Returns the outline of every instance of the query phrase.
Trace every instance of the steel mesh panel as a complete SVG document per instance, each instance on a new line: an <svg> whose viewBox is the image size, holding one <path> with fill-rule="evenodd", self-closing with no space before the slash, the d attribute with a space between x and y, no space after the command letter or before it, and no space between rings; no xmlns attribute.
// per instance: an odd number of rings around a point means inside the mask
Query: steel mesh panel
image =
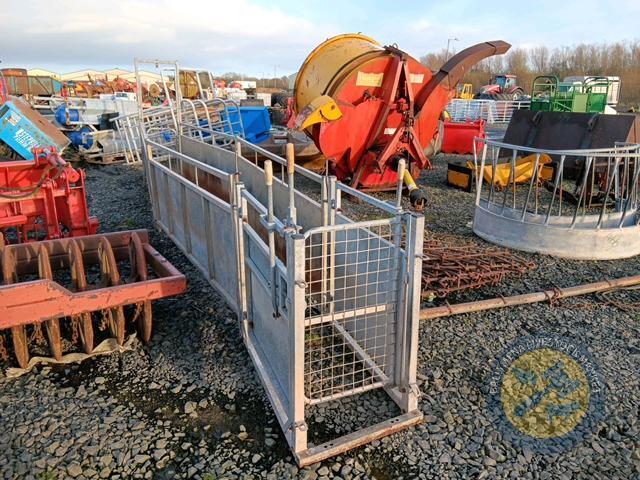
<svg viewBox="0 0 640 480"><path fill-rule="evenodd" d="M401 225L388 223L367 228L348 226L337 231L314 233L308 238L305 249L306 268L305 357L305 394L310 403L317 403L383 386L392 372L396 330L396 311L398 300L399 269L402 252L397 246L402 236Z"/></svg>

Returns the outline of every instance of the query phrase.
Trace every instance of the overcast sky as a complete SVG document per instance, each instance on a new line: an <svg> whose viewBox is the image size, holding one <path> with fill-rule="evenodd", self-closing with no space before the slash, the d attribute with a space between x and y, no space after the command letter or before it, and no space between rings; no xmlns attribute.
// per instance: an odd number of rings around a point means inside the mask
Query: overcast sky
<svg viewBox="0 0 640 480"><path fill-rule="evenodd" d="M475 0L374 1L326 0L319 1L299 0L270 1L262 0L105 0L0 0L0 16L3 20L0 58L2 67L41 67L62 73L83 68L106 69L116 67L131 69L134 56L178 60L181 66L205 68L217 74L232 71L253 75L273 75L275 66L278 76L296 71L305 57L319 42L333 35L348 32L362 32L385 44L395 44L416 57L445 48L448 38L459 38L453 44L457 50L481 41L501 39L518 46L546 45L550 47L587 42L630 40L639 37L640 0L543 0L486 2Z"/></svg>

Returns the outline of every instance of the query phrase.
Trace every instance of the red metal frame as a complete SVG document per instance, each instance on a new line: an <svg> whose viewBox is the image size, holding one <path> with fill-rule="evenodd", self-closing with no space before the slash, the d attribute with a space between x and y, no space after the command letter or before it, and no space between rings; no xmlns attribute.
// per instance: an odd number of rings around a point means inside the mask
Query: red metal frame
<svg viewBox="0 0 640 480"><path fill-rule="evenodd" d="M34 157L33 161L13 161L0 163L0 235L4 235L6 243L20 243L73 236L96 234L98 226L98 219L89 216L86 196L84 171L73 168L61 158L55 147L33 149Z"/></svg>
<svg viewBox="0 0 640 480"><path fill-rule="evenodd" d="M133 232L140 238L146 263L157 278L149 279L141 279L132 283L124 283L79 291L72 291L50 279L37 280L0 286L0 330L17 326L43 322L53 318L66 317L159 299L180 294L186 290L186 278L149 244L146 230L137 230L46 241L17 245L7 245L0 248L9 249L15 261L15 271L19 277L34 275L38 270L38 250L43 248L47 251L51 266L54 271L69 268L69 251L71 243L76 243L80 248L85 266L99 262L99 242L103 237L110 243L116 263L129 258L129 246Z"/></svg>
<svg viewBox="0 0 640 480"><path fill-rule="evenodd" d="M445 121L444 125L443 140L441 149L442 153L457 154L474 154L474 138L485 138L485 120L478 120L474 122L469 121L465 122L457 122ZM478 150L479 151L481 147L477 146Z"/></svg>

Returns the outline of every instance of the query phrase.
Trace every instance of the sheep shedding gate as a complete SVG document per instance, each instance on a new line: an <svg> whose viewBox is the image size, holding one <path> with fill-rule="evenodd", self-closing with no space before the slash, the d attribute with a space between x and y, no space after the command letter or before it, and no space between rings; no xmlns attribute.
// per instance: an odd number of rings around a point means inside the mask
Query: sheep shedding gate
<svg viewBox="0 0 640 480"><path fill-rule="evenodd" d="M309 465L422 421L416 377L421 262L424 218L339 183L334 177L321 176L293 165L292 151L288 160L265 151L239 137L221 133L197 120L187 124L178 107L174 124L164 129L140 125L144 146L144 164L155 220L237 313L242 337L286 438L300 466ZM309 446L305 416L310 406L382 388L403 413L319 445ZM378 210L378 219L370 221L353 221L341 214L341 196L343 192ZM319 203L293 186L296 177L318 190ZM380 414L372 410L371 418Z"/></svg>

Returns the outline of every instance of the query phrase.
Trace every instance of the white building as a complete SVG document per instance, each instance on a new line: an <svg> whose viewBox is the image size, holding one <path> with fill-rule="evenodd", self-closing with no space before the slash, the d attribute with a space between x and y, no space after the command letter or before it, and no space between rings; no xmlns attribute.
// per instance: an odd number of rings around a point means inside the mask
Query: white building
<svg viewBox="0 0 640 480"><path fill-rule="evenodd" d="M61 78L60 74L44 69L39 68L35 68L33 69L29 69L27 70L27 74L31 76L46 76L51 77L57 80L60 80Z"/></svg>

